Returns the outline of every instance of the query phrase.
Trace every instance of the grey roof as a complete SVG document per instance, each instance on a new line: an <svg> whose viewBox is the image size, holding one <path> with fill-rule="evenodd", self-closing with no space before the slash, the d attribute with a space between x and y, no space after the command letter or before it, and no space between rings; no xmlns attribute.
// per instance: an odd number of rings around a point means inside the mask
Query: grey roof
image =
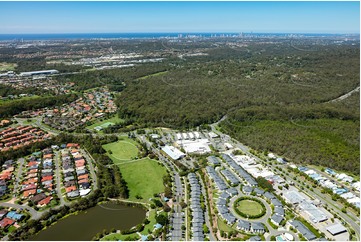
<svg viewBox="0 0 361 242"><path fill-rule="evenodd" d="M229 213L225 213L227 214L222 214L223 217L227 222L228 223L232 224L233 223L237 220L236 219L233 214Z"/></svg>
<svg viewBox="0 0 361 242"><path fill-rule="evenodd" d="M193 232L193 237L200 237L204 236L203 233L204 232L195 232L194 234Z"/></svg>
<svg viewBox="0 0 361 242"><path fill-rule="evenodd" d="M223 199L227 200L226 199L230 197L230 195L225 191L221 193L219 197L219 198Z"/></svg>
<svg viewBox="0 0 361 242"><path fill-rule="evenodd" d="M335 224L334 224L330 226L326 227L327 231L329 231L332 235L336 235L347 231L347 229L341 224L337 223Z"/></svg>
<svg viewBox="0 0 361 242"><path fill-rule="evenodd" d="M64 180L65 182L70 181L75 179L74 176L68 176L70 177L65 177Z"/></svg>
<svg viewBox="0 0 361 242"><path fill-rule="evenodd" d="M193 212L192 216L193 214L193 217L203 218L203 213L197 212Z"/></svg>
<svg viewBox="0 0 361 242"><path fill-rule="evenodd" d="M284 208L282 207L275 207L274 209L274 213L279 214L279 215L284 216Z"/></svg>
<svg viewBox="0 0 361 242"><path fill-rule="evenodd" d="M299 203L305 199L305 198L300 195L297 191L289 191L284 193L283 194L283 195L286 199L287 200L291 203L293 204L298 203Z"/></svg>
<svg viewBox="0 0 361 242"><path fill-rule="evenodd" d="M85 169L81 169L83 170L77 170L76 173L77 175L86 174L87 172L87 170Z"/></svg>
<svg viewBox="0 0 361 242"><path fill-rule="evenodd" d="M275 207L278 206L280 207L284 205L276 198L274 199L272 199L271 202Z"/></svg>
<svg viewBox="0 0 361 242"><path fill-rule="evenodd" d="M250 230L250 223L247 221L246 221L239 219L237 225L237 227L243 229Z"/></svg>
<svg viewBox="0 0 361 242"><path fill-rule="evenodd" d="M264 190L257 187L254 189L254 193L255 191L257 195L262 195L266 192Z"/></svg>
<svg viewBox="0 0 361 242"><path fill-rule="evenodd" d="M227 180L231 182L232 185L236 185L240 183L240 182L237 177L233 175L233 173L226 169L222 170L221 169L221 173L225 176Z"/></svg>
<svg viewBox="0 0 361 242"><path fill-rule="evenodd" d="M262 239L258 236L254 236L250 238L249 241L262 241Z"/></svg>
<svg viewBox="0 0 361 242"><path fill-rule="evenodd" d="M267 191L267 192L264 193L263 196L270 200L271 200L275 198L276 198L273 194Z"/></svg>
<svg viewBox="0 0 361 242"><path fill-rule="evenodd" d="M204 241L204 237L198 236L200 237L195 237L195 235L192 239L192 241Z"/></svg>
<svg viewBox="0 0 361 242"><path fill-rule="evenodd" d="M204 228L200 227L196 226L198 227L192 227L192 232L200 232L204 230L202 229Z"/></svg>
<svg viewBox="0 0 361 242"><path fill-rule="evenodd" d="M204 221L204 219L202 218L193 218L192 221L192 223L203 223Z"/></svg>
<svg viewBox="0 0 361 242"><path fill-rule="evenodd" d="M214 165L216 165L220 164L220 162L219 158L218 158L214 156L211 156L207 157L208 162Z"/></svg>
<svg viewBox="0 0 361 242"><path fill-rule="evenodd" d="M194 203L193 202L190 206L191 209L198 208L200 208L200 204Z"/></svg>
<svg viewBox="0 0 361 242"><path fill-rule="evenodd" d="M243 186L242 191L243 189L243 192L247 193L251 193L253 190L254 189L250 186Z"/></svg>
<svg viewBox="0 0 361 242"><path fill-rule="evenodd" d="M75 197L79 196L79 191L75 190L77 191L74 191L67 193L67 196L70 197Z"/></svg>
<svg viewBox="0 0 361 242"><path fill-rule="evenodd" d="M252 222L251 224L251 228L254 230L265 230L264 225L262 223L258 222Z"/></svg>
<svg viewBox="0 0 361 242"><path fill-rule="evenodd" d="M228 208L224 206L218 205L217 206L218 212L222 214L227 213L229 212Z"/></svg>
<svg viewBox="0 0 361 242"><path fill-rule="evenodd" d="M290 224L298 230L307 240L311 240L316 239L315 233L314 235L304 224L297 220L293 220L295 221L291 221Z"/></svg>
<svg viewBox="0 0 361 242"><path fill-rule="evenodd" d="M273 221L279 224L283 221L284 218L282 218L284 217L277 214L273 214L271 218Z"/></svg>
<svg viewBox="0 0 361 242"><path fill-rule="evenodd" d="M226 154L222 154L222 157L233 169L234 170L242 177L252 186L256 186L258 184L253 177L240 166L228 155Z"/></svg>
<svg viewBox="0 0 361 242"><path fill-rule="evenodd" d="M217 204L218 205L220 205L225 206L227 203L227 201L223 199L218 199Z"/></svg>
<svg viewBox="0 0 361 242"><path fill-rule="evenodd" d="M228 188L227 184L225 183L223 179L220 178L216 172L213 167L207 166L206 169L208 174L214 181L216 185L219 190L224 190Z"/></svg>
<svg viewBox="0 0 361 242"><path fill-rule="evenodd" d="M193 214L194 213L199 212L197 213L201 213L204 211L199 207L197 208L192 209Z"/></svg>
<svg viewBox="0 0 361 242"><path fill-rule="evenodd" d="M327 220L327 217L322 210L321 210L317 207L311 203L305 200L299 204L299 207L310 215L310 217L315 223L320 222Z"/></svg>
<svg viewBox="0 0 361 242"><path fill-rule="evenodd" d="M238 194L238 190L236 188L232 187L228 188L226 191L229 195L234 196Z"/></svg>

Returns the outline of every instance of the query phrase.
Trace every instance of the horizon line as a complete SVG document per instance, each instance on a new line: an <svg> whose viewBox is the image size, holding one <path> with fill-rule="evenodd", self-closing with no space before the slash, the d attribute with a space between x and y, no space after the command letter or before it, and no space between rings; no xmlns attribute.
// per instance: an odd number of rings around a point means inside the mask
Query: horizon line
<svg viewBox="0 0 361 242"><path fill-rule="evenodd" d="M46 33L0 33L0 35L27 35L34 34L38 35L59 34L212 34L210 33L216 34L220 33L225 34L241 34L239 33L248 34L338 34L342 35L347 34L355 34L360 35L360 32L343 32L345 33L339 32L295 32L281 31L277 32L277 31L273 32L253 31L188 31L184 31L170 32L166 31L154 32L143 32L139 31L141 32L68 32Z"/></svg>

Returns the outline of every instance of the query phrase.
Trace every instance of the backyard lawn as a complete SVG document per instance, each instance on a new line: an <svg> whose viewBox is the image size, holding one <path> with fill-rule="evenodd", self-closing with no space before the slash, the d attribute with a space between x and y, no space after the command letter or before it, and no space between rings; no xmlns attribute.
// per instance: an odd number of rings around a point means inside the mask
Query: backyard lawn
<svg viewBox="0 0 361 242"><path fill-rule="evenodd" d="M122 175L126 182L130 192L129 196L129 200L147 202L149 202L149 198L152 198L154 193L159 193L164 192L163 177L167 172L165 167L161 166L155 161L148 158L144 158L144 159L123 163L118 164ZM141 200L136 198L136 195L141 196Z"/></svg>

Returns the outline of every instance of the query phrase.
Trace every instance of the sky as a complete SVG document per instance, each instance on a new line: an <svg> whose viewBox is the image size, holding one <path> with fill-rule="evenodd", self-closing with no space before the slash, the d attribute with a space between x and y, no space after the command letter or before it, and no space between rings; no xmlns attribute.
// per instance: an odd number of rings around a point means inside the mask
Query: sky
<svg viewBox="0 0 361 242"><path fill-rule="evenodd" d="M357 0L353 2L0 2L0 34L51 33L132 33L163 32L167 33L174 32L190 33L195 32L224 32L237 33L241 32L274 33L360 33L360 4Z"/></svg>

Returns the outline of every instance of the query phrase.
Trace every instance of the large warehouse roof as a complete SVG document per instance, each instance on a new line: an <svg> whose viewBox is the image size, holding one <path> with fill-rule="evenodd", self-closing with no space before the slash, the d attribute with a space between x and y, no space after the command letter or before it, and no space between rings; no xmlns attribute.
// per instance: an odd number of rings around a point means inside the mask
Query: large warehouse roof
<svg viewBox="0 0 361 242"><path fill-rule="evenodd" d="M51 74L55 74L60 72L56 70L42 70L40 71L36 71L26 72L22 72L21 71L20 76L29 76L36 75Z"/></svg>
<svg viewBox="0 0 361 242"><path fill-rule="evenodd" d="M332 235L336 235L347 231L347 230L342 224L338 223L334 224L330 226L326 227L327 231L329 231Z"/></svg>
<svg viewBox="0 0 361 242"><path fill-rule="evenodd" d="M172 146L164 146L162 149L164 152L174 160L177 160L185 156L185 154L176 148Z"/></svg>

